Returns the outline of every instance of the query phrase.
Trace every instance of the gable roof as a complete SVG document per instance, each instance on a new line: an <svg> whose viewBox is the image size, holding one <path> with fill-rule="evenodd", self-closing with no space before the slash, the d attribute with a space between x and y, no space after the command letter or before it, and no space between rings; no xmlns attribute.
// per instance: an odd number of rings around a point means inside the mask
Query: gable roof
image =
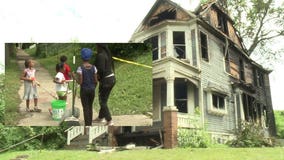
<svg viewBox="0 0 284 160"><path fill-rule="evenodd" d="M139 25L134 32L135 33L139 32L139 31L143 30L143 26L147 25L151 19L154 15L158 15L158 13L155 13L159 8L162 4L171 6L175 11L180 10L178 11L185 13L183 14L189 17L196 17L196 15L192 13L191 12L186 10L176 3L170 0L157 0L154 4L150 10ZM164 11L170 8L164 8L163 12Z"/></svg>

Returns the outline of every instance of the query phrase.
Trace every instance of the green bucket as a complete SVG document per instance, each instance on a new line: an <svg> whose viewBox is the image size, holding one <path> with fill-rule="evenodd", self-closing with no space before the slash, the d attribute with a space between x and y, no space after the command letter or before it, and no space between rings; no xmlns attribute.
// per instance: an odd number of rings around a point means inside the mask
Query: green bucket
<svg viewBox="0 0 284 160"><path fill-rule="evenodd" d="M52 110L52 118L57 121L61 119L65 111L66 105L66 101L62 100L54 100L51 102Z"/></svg>

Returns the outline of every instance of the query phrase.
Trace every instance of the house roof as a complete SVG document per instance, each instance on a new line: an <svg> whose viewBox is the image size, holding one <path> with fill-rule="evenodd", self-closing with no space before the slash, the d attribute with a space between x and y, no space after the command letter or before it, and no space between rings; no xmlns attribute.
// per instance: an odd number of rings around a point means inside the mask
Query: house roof
<svg viewBox="0 0 284 160"><path fill-rule="evenodd" d="M201 6L195 11L197 12L192 12L188 10L185 9L176 3L170 0L156 0L156 1L150 10L136 29L133 34L132 36L133 38L134 34L139 32L144 28L142 27L146 24L153 14L158 8L162 3L167 3L171 5L185 13L189 16L193 18L197 18L205 22L202 24L207 24L208 27L213 31L213 30L220 33L222 32L215 28L211 25L206 22L202 16L203 15L207 13L212 7L217 10L223 13L224 16L233 24L234 24L234 21L232 19L224 9L217 4L217 1L219 0L212 0ZM250 58L244 45L237 29L233 26L233 28L241 45L239 49L241 49L241 53L250 61L251 61L253 65L268 73L272 72L269 70L264 69L261 65L258 64ZM237 44L231 40L230 39L231 43ZM223 34L224 38L228 38Z"/></svg>

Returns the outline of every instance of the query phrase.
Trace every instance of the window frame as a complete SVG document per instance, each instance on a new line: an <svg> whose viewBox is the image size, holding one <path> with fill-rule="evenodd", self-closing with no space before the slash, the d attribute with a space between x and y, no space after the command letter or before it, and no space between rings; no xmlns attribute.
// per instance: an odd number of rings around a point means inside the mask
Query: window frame
<svg viewBox="0 0 284 160"><path fill-rule="evenodd" d="M208 91L206 92L207 100L206 100L208 108L207 109L208 113L213 115L220 116L224 116L228 114L227 107L227 95L220 93L216 91ZM223 106L224 104L223 108L215 107L213 103L213 95L214 95L220 98L223 98Z"/></svg>
<svg viewBox="0 0 284 160"><path fill-rule="evenodd" d="M173 45L174 57L180 59L185 59L187 58L186 53L186 36L185 31L173 31L172 34L173 38L171 39L173 39L172 43ZM183 33L183 42L181 43L175 43L175 32L176 34L179 33ZM183 53L184 52L182 56L180 57L178 56L180 56L176 50L176 48L181 50L183 50L178 47L184 47ZM177 56L175 55L176 53L177 55Z"/></svg>
<svg viewBox="0 0 284 160"><path fill-rule="evenodd" d="M200 38L200 49L202 61L203 60L207 62L209 62L209 52L208 45L209 47L208 42L208 35L201 31L200 32L199 34ZM206 51L206 53L203 52ZM205 44L202 43L207 43ZM204 38L204 42L203 40Z"/></svg>

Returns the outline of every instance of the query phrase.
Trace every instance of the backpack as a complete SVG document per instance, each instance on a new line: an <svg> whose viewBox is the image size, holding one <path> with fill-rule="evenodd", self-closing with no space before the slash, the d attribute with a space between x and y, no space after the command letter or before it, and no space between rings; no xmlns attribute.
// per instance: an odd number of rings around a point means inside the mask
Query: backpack
<svg viewBox="0 0 284 160"><path fill-rule="evenodd" d="M83 65L81 65L82 73L82 81L81 88L91 90L91 89L95 89L94 78L95 70L93 64L90 69L86 69Z"/></svg>

